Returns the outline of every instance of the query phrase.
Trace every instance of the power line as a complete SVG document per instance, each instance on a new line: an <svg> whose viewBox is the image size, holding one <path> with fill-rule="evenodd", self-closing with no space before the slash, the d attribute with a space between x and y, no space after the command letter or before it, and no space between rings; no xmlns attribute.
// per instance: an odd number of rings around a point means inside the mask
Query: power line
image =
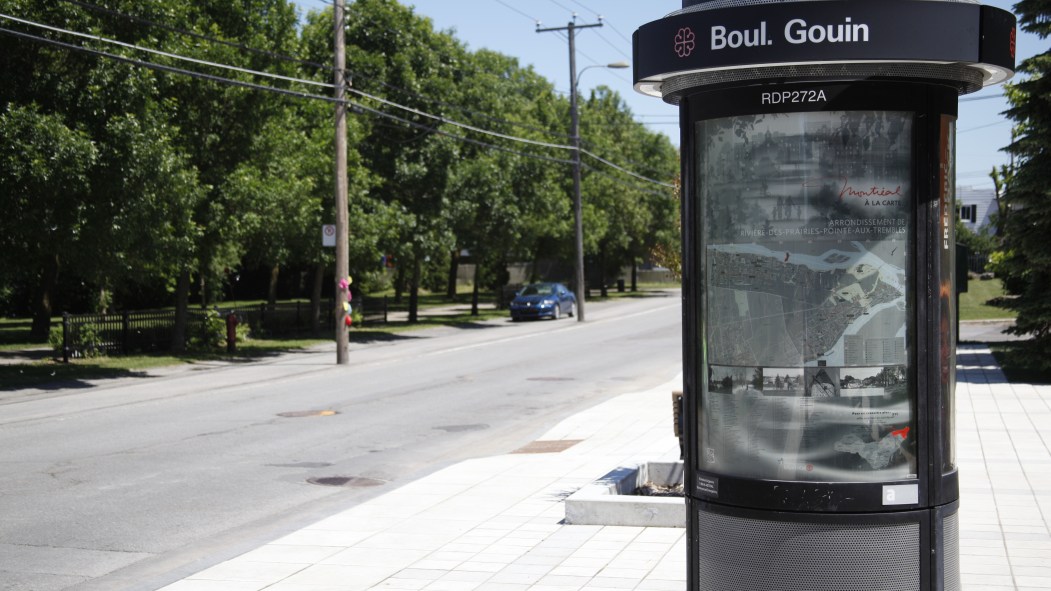
<svg viewBox="0 0 1051 591"><path fill-rule="evenodd" d="M427 102L455 109L462 112L478 116L491 121L502 123L523 129L540 132L550 136L569 139L568 135L550 130L503 119L462 106L448 103L437 99L431 98L414 91L409 90L390 83L371 75L359 71L347 70L359 79L372 81L387 88L393 89L403 93L407 96L414 97ZM366 14L348 9L346 13L355 15L367 24L375 28L399 34L402 32L378 23ZM483 69L472 63L471 65L474 71L484 72L500 76L502 72ZM321 2L327 0L315 0Z"/></svg>
<svg viewBox="0 0 1051 591"><path fill-rule="evenodd" d="M536 154L523 152L502 146L449 133L440 129L426 125L361 105L352 101L347 102L351 105L363 112L401 122L415 128L424 130L464 142L488 148L506 152L522 156L560 164L572 164L573 161Z"/></svg>
<svg viewBox="0 0 1051 591"><path fill-rule="evenodd" d="M445 123L480 133L506 139L543 147L562 149L573 149L572 146L556 144L512 136L476 127L453 120L448 119L442 116L429 113L410 107L351 88L350 92L369 99L425 117L437 120L442 123Z"/></svg>
<svg viewBox="0 0 1051 591"><path fill-rule="evenodd" d="M258 71L189 57L140 46L110 39L95 35L64 29L15 17L0 13L0 19L8 20L54 32L111 44L130 49L169 58L212 67L280 80L328 88L333 88L333 84L289 77L271 73Z"/></svg>
<svg viewBox="0 0 1051 591"><path fill-rule="evenodd" d="M20 38L41 42L71 50L90 54L149 69L185 75L200 79L257 90L261 90L295 97L336 102L335 98L322 95L318 95L241 81L165 65L144 61L90 48L0 27L0 34L5 34Z"/></svg>
<svg viewBox="0 0 1051 591"><path fill-rule="evenodd" d="M666 193L657 190L644 188L639 184L617 178L587 164L582 164L583 168L587 169L593 174L607 179L616 184L632 188L641 192L662 197L667 197ZM674 189L674 185L667 185L668 188Z"/></svg>
<svg viewBox="0 0 1051 591"><path fill-rule="evenodd" d="M630 60L632 59L632 56L625 52L622 47L612 42L608 39L600 32L596 31L595 33L601 40L612 48L621 55Z"/></svg>
<svg viewBox="0 0 1051 591"><path fill-rule="evenodd" d="M588 156L608 166L618 170L630 176L650 183L669 188L673 188L673 185L652 179L619 166L587 150L581 149L580 153Z"/></svg>
<svg viewBox="0 0 1051 591"><path fill-rule="evenodd" d="M426 102L458 110L462 112L480 117L494 122L501 123L527 130L535 131L557 137L569 138L568 135L554 131L496 117L483 112L474 110L464 106L445 102L438 99L431 98L421 94L408 90L381 80L374 81L387 88L393 89L414 97ZM360 79L373 79L370 77L361 75Z"/></svg>
<svg viewBox="0 0 1051 591"><path fill-rule="evenodd" d="M612 24L607 21L607 23L613 31L628 43L631 44L632 40L618 29Z"/></svg>
<svg viewBox="0 0 1051 591"><path fill-rule="evenodd" d="M472 131L505 139L542 147L571 150L576 149L572 146L545 142L513 136L479 128L440 116L429 113L407 106L351 88L350 92L369 99L425 117ZM588 156L608 166L635 178L666 187L671 187L671 185L641 175L616 164L589 151L581 149L580 153Z"/></svg>
<svg viewBox="0 0 1051 591"><path fill-rule="evenodd" d="M979 126L957 131L957 134L965 133L982 129L995 126L1011 123L1008 119L995 122Z"/></svg>
<svg viewBox="0 0 1051 591"><path fill-rule="evenodd" d="M962 98L959 99L958 102L965 102L1003 98L1004 95L1001 93L996 94L981 96L974 96Z"/></svg>
<svg viewBox="0 0 1051 591"><path fill-rule="evenodd" d="M603 15L576 0L569 0L579 6L592 13L599 19L603 19Z"/></svg>
<svg viewBox="0 0 1051 591"><path fill-rule="evenodd" d="M157 22L152 20L78 0L60 0L68 3L90 10L120 17L129 20L210 42L227 46L288 62L304 65L331 72L333 67L322 64L296 58L276 52L249 47L243 44L219 39L184 29Z"/></svg>
<svg viewBox="0 0 1051 591"><path fill-rule="evenodd" d="M0 32L23 38L40 41L73 50L80 51L156 70L187 75L216 82L232 84L247 88L281 93L302 98L319 99L329 102L340 102L334 98L240 81L145 61L19 32L0 27ZM110 43L163 56L224 69L329 88L333 88L332 84L298 79L201 60L141 47L88 34L76 32L0 14L1 18L83 38ZM349 91L367 98L445 123L480 133L509 140L543 147L573 150L572 146L537 141L483 129L409 107L351 88ZM655 184L668 187L669 185L633 172L582 148L579 152L628 175ZM472 143L480 143L467 137L463 139ZM461 137L442 132L450 137Z"/></svg>
<svg viewBox="0 0 1051 591"><path fill-rule="evenodd" d="M299 63L329 70L333 67L318 63L302 60L247 46L240 43L235 43L198 34L178 27L174 27L142 18L115 11L111 9L77 0L61 0L75 5L149 25L158 27L195 38L247 50L252 53L292 62ZM568 137L550 130L496 118L461 106L443 102L420 95L381 80L379 83L432 103L459 109L467 113L498 122L536 131L558 137ZM193 59L161 53L159 55L190 61L194 61ZM127 45L151 53L158 53L151 49L142 47ZM199 60L199 63L221 67L225 66ZM324 0L314 0L320 2L332 5ZM243 71L252 73L252 69ZM72 32L65 32L70 34L78 35ZM351 72L351 74L359 75L360 74ZM108 41L100 38L99 40ZM301 81L307 83L311 82Z"/></svg>
<svg viewBox="0 0 1051 591"><path fill-rule="evenodd" d="M52 45L66 49L90 54L149 69L184 75L204 80L256 90L271 92L301 98L326 101L331 103L340 102L333 97L299 92L221 77L126 57L106 52L0 27L0 33ZM361 105L349 100L343 100L357 112L367 113L404 123L413 127L469 143L526 157L562 164L572 164L569 160L559 159L537 154L522 152L453 134Z"/></svg>
<svg viewBox="0 0 1051 591"><path fill-rule="evenodd" d="M331 71L331 66L296 58L270 51L250 47L243 44L222 40L126 13L77 0L60 0L90 10L121 17L125 19L174 32L210 42L293 63L310 66L319 69ZM568 137L567 135L499 118L461 106L447 103L418 94L380 80L378 82L384 86L401 91L432 103L456 109L494 121L559 137ZM167 53L123 43L126 47L191 62L275 78L277 75L234 67ZM322 84L301 79L285 78L286 80L322 86ZM88 36L92 39L122 45L121 42L93 36ZM600 38L616 50L620 49L599 34ZM314 0L320 3L331 6L332 2L324 0ZM68 34L83 35L75 32L54 29ZM360 77L365 78L360 73L350 72ZM359 11L358 16L364 16ZM31 24L28 20L23 22Z"/></svg>
<svg viewBox="0 0 1051 591"><path fill-rule="evenodd" d="M569 0L573 3L596 15L600 19L627 43L631 45L632 41L631 38L622 33L613 23L603 17L603 15L588 6L577 0Z"/></svg>
<svg viewBox="0 0 1051 591"><path fill-rule="evenodd" d="M577 16L576 12L572 9L567 7L556 0L548 0L553 4L564 10L571 13L575 21L576 16Z"/></svg>
<svg viewBox="0 0 1051 591"><path fill-rule="evenodd" d="M527 18L531 21L539 25L541 21L533 16L527 14L515 7L507 3L502 0L493 0L503 6L513 11L518 14L523 16Z"/></svg>

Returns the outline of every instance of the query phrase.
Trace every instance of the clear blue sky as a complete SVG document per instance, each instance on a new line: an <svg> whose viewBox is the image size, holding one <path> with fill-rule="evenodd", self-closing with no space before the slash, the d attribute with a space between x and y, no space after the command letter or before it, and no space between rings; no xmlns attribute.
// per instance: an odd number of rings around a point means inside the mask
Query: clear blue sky
<svg viewBox="0 0 1051 591"><path fill-rule="evenodd" d="M523 65L533 65L536 71L553 82L557 90L569 93L568 45L564 35L553 33L536 33L535 21L539 19L544 27L565 26L576 11L580 24L596 22L599 14L604 17L605 27L577 31L578 70L588 66L631 60L631 34L640 26L681 8L680 0L403 0L404 4L413 5L417 13L431 18L438 29L450 30L471 49L487 48L518 58ZM998 150L1009 143L1011 125L1000 113L1007 108L1000 85L963 97L959 111L957 156L958 186L992 187L987 173L995 165L1006 163L1009 156ZM579 83L582 93L600 84L610 86L622 95L637 119L666 134L678 145L677 108L656 99L637 94L631 87L631 70L592 68L583 74ZM1048 43L1033 35L1019 32L1018 61L1042 51ZM304 11L321 9L330 4L329 0L295 0ZM1011 11L1014 1L986 0L987 4Z"/></svg>

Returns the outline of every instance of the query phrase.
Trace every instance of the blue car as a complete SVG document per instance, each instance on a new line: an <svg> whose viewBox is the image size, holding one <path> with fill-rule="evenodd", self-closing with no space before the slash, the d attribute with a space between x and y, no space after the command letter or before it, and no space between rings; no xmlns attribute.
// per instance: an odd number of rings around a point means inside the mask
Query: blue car
<svg viewBox="0 0 1051 591"><path fill-rule="evenodd" d="M576 296L561 283L538 283L528 285L518 292L510 305L511 321L517 321L529 318L536 318L549 317L556 320L564 315L576 316Z"/></svg>

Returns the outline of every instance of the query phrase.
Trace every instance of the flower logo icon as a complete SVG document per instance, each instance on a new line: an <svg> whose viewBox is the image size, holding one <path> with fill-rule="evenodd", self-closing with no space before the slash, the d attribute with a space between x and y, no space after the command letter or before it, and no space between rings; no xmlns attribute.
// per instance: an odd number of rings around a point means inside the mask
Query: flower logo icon
<svg viewBox="0 0 1051 591"><path fill-rule="evenodd" d="M696 37L693 31L688 27L684 27L678 31L675 37L674 44L674 48L677 55L681 58L689 57L696 47Z"/></svg>

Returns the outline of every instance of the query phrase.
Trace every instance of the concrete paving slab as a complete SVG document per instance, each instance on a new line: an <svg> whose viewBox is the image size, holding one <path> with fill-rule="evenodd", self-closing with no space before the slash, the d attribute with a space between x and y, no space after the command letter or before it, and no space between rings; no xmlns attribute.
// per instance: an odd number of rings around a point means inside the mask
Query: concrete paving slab
<svg viewBox="0 0 1051 591"><path fill-rule="evenodd" d="M392 589L436 591L580 591L592 589L630 589L636 591L682 591L686 580L686 545L684 529L563 524L564 500L575 491L616 468L651 461L676 461L679 453L666 402L670 391L682 388L678 381L648 391L621 396L563 421L540 439L546 441L580 441L556 453L519 453L468 461L448 468L167 587L163 591L266 589L270 591L346 591ZM1051 386L1008 383L985 345L963 345L958 353L957 436L962 495L960 543L963 587L966 591L1051 591L1051 437L1047 428L1051 414Z"/></svg>

